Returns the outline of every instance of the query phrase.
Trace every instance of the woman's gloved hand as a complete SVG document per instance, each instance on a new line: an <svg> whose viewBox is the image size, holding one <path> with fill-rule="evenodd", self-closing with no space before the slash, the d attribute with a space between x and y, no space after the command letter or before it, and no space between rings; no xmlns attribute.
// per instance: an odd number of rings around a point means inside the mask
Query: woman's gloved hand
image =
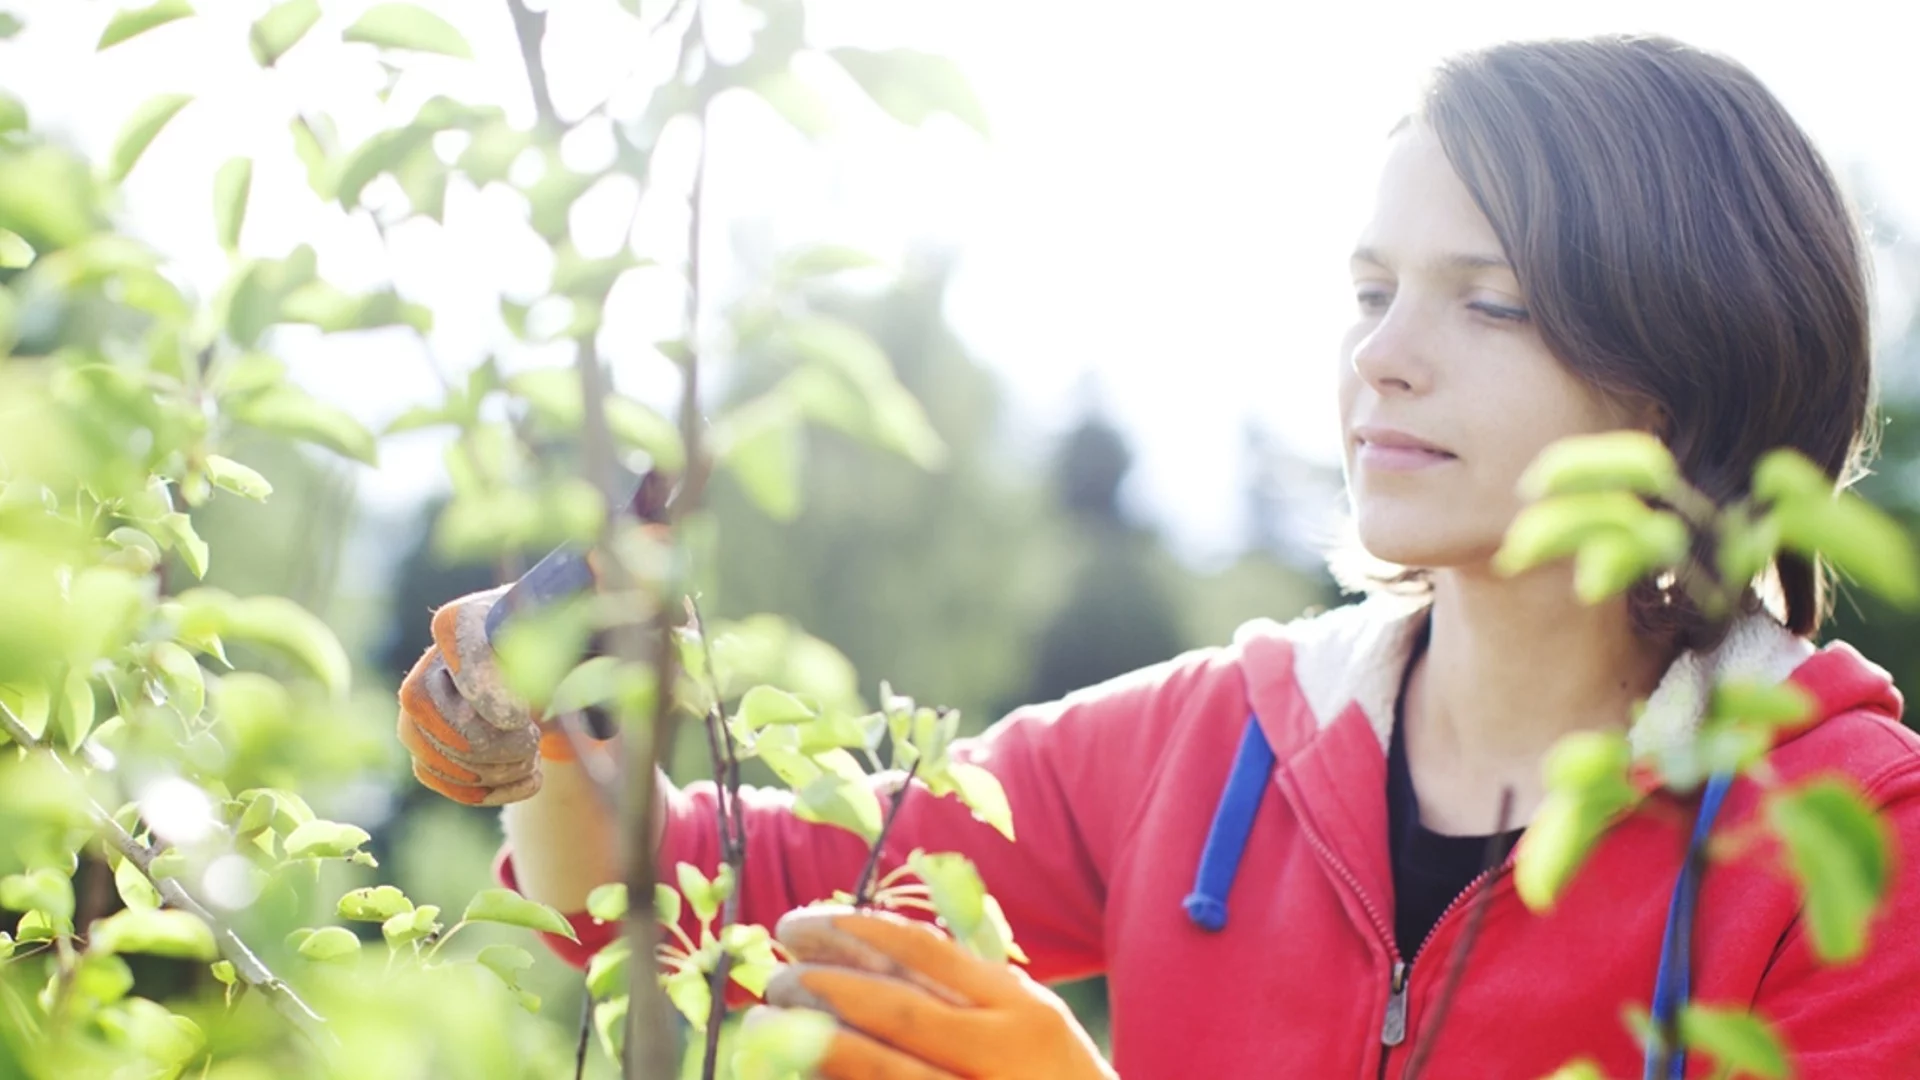
<svg viewBox="0 0 1920 1080"><path fill-rule="evenodd" d="M775 934L798 962L774 975L765 994L770 1006L815 1008L834 1015L842 1024L816 1073L831 1080L1114 1080L1115 1075L1061 999L1014 967L977 959L931 926L888 913L855 911L841 906L795 910L782 919Z"/></svg>
<svg viewBox="0 0 1920 1080"><path fill-rule="evenodd" d="M434 645L418 660L399 687L398 738L413 756L413 773L422 784L459 803L495 806L527 799L542 787L540 760L572 757L562 733L544 732L532 710L509 691L485 632L486 615L508 588L504 586L454 600L436 611L431 626Z"/></svg>

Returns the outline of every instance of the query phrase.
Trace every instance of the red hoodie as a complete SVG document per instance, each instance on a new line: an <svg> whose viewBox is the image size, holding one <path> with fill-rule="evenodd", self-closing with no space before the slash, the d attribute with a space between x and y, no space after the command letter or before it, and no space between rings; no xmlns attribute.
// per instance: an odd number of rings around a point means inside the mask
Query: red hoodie
<svg viewBox="0 0 1920 1080"><path fill-rule="evenodd" d="M1019 710L955 752L997 774L1012 806L1018 841L1010 844L953 800L910 795L890 838L885 865L896 865L913 848L962 851L976 862L1042 982L1104 973L1109 979L1115 1068L1128 1080L1216 1077L1400 1077L1416 1041L1435 1040L1421 1076L1428 1078L1540 1077L1583 1055L1616 1079L1640 1075L1642 1054L1621 1017L1650 1001L1669 903L1692 821L1691 806L1660 794L1610 828L1550 914L1531 913L1514 894L1509 865L1498 870L1466 971L1438 1035L1424 1029L1468 914L1460 903L1444 914L1412 964L1394 946L1384 750L1401 673L1423 610L1385 597L1281 626L1265 621L1245 626L1232 646L1195 652L1046 705ZM1868 954L1845 967L1815 962L1799 916L1800 898L1775 849L1752 845L1711 865L1700 891L1691 970L1695 1003L1755 1009L1781 1032L1801 1078L1920 1077L1920 863L1920 740L1897 724L1902 701L1885 673L1843 643L1816 651L1770 619L1745 619L1713 654L1683 656L1665 676L1629 737L1644 751L1690 734L1714 676L1790 678L1818 698L1821 718L1774 748L1769 764L1785 782L1832 773L1856 783L1884 812L1895 842L1892 896L1872 925ZM749 847L741 919L771 925L786 911L853 885L866 851L856 836L793 819L784 792L747 791ZM1228 899L1231 917L1217 933L1200 929L1182 908L1248 716L1255 717L1277 759ZM711 785L702 782L673 795L659 864L693 863L711 874L718 860ZM1753 820L1761 792L1745 778L1735 783L1714 826L1715 836L1734 835ZM581 945L547 939L574 964L604 945L615 928L576 916ZM1709 1060L1694 1054L1687 1076L1709 1076ZM1395 1039L1389 1013L1403 1010L1406 1036Z"/></svg>

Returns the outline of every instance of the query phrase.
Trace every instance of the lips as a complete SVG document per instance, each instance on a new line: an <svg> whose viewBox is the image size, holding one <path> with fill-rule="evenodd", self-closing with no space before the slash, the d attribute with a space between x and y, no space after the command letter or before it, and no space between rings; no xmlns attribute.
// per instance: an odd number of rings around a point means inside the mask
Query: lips
<svg viewBox="0 0 1920 1080"><path fill-rule="evenodd" d="M1361 426L1352 432L1358 444L1357 458L1371 468L1399 471L1413 470L1456 460L1456 455L1437 444L1401 430L1375 426Z"/></svg>

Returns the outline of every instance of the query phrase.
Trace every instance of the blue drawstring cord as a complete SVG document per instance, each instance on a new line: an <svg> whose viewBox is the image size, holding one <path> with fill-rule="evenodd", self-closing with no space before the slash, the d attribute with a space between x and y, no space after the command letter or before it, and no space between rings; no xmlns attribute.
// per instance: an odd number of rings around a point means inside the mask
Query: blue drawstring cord
<svg viewBox="0 0 1920 1080"><path fill-rule="evenodd" d="M1257 812L1268 786L1276 758L1259 727L1257 717L1250 715L1213 817L1192 888L1181 904L1190 920L1203 931L1219 932L1227 922L1227 898L1236 877ZM1718 773L1705 784L1686 858L1675 886L1664 933L1652 1004L1654 1032L1668 1029L1690 998L1692 937L1700 880L1706 864L1703 849L1734 777ZM1650 1040L1645 1049L1643 1080L1683 1080L1686 1064L1685 1051L1677 1046L1669 1057L1666 1077L1656 1075L1657 1049Z"/></svg>
<svg viewBox="0 0 1920 1080"><path fill-rule="evenodd" d="M1182 903L1188 917L1201 929L1216 933L1225 926L1227 918L1227 896L1233 884L1261 801L1268 787L1276 756L1258 726L1257 716L1250 716L1218 803L1202 853L1193 889Z"/></svg>
<svg viewBox="0 0 1920 1080"><path fill-rule="evenodd" d="M1653 1031L1645 1050L1643 1080L1683 1080L1687 1058L1683 1047L1672 1047L1665 1079L1657 1074L1656 1038L1670 1028L1690 998L1692 940L1700 878L1706 865L1704 850L1710 831L1733 779L1732 774L1717 774L1706 782L1688 851L1675 887L1664 933L1652 1004Z"/></svg>

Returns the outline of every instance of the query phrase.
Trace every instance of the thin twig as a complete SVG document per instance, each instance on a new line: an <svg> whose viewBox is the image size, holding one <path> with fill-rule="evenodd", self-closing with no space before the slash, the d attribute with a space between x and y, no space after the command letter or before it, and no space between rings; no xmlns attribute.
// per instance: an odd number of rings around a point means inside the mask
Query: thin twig
<svg viewBox="0 0 1920 1080"><path fill-rule="evenodd" d="M717 787L716 810L723 865L731 867L734 886L725 900L721 911L720 936L724 942L726 929L737 921L745 868L744 820L739 808L739 776L734 735L726 724L723 698L712 643L696 598L685 597L690 627L701 643L711 699L705 723L710 759ZM710 1008L702 1070L702 1080L714 1080L717 1072L720 1034L726 1015L725 993L732 966L732 955L723 949L710 979Z"/></svg>
<svg viewBox="0 0 1920 1080"><path fill-rule="evenodd" d="M921 760L917 758L891 796L886 816L869 852L868 857L859 877L855 894L855 906L863 908L871 904L876 875L884 847L915 777Z"/></svg>
<svg viewBox="0 0 1920 1080"><path fill-rule="evenodd" d="M577 1039L574 1080L584 1080L588 1048L593 1027L592 1021L595 1005L591 991L587 990L583 993L582 1012Z"/></svg>
<svg viewBox="0 0 1920 1080"><path fill-rule="evenodd" d="M559 120L554 107L544 67L542 52L546 29L547 12L530 10L521 0L506 0L512 17L537 119L540 125L558 132Z"/></svg>
<svg viewBox="0 0 1920 1080"><path fill-rule="evenodd" d="M1482 869L1482 880L1462 934L1449 958L1442 987L1433 1010L1422 1026L1402 1080L1415 1080L1432 1051L1443 1022L1465 970L1470 953L1476 941L1494 890L1493 872L1504 863L1507 853L1504 837L1510 826L1514 797L1513 788L1502 788L1495 831L1488 841Z"/></svg>
<svg viewBox="0 0 1920 1080"><path fill-rule="evenodd" d="M131 835L90 794L86 798L86 810L108 841L148 879L169 906L189 912L208 926L222 955L233 965L236 976L261 992L269 1002L317 1047L324 1048L337 1044L322 1018L285 982L272 972L225 922L215 915L175 877L156 877L150 868L158 853ZM19 747L41 751L70 777L74 775L64 759L36 739L4 704L0 704L0 727Z"/></svg>

